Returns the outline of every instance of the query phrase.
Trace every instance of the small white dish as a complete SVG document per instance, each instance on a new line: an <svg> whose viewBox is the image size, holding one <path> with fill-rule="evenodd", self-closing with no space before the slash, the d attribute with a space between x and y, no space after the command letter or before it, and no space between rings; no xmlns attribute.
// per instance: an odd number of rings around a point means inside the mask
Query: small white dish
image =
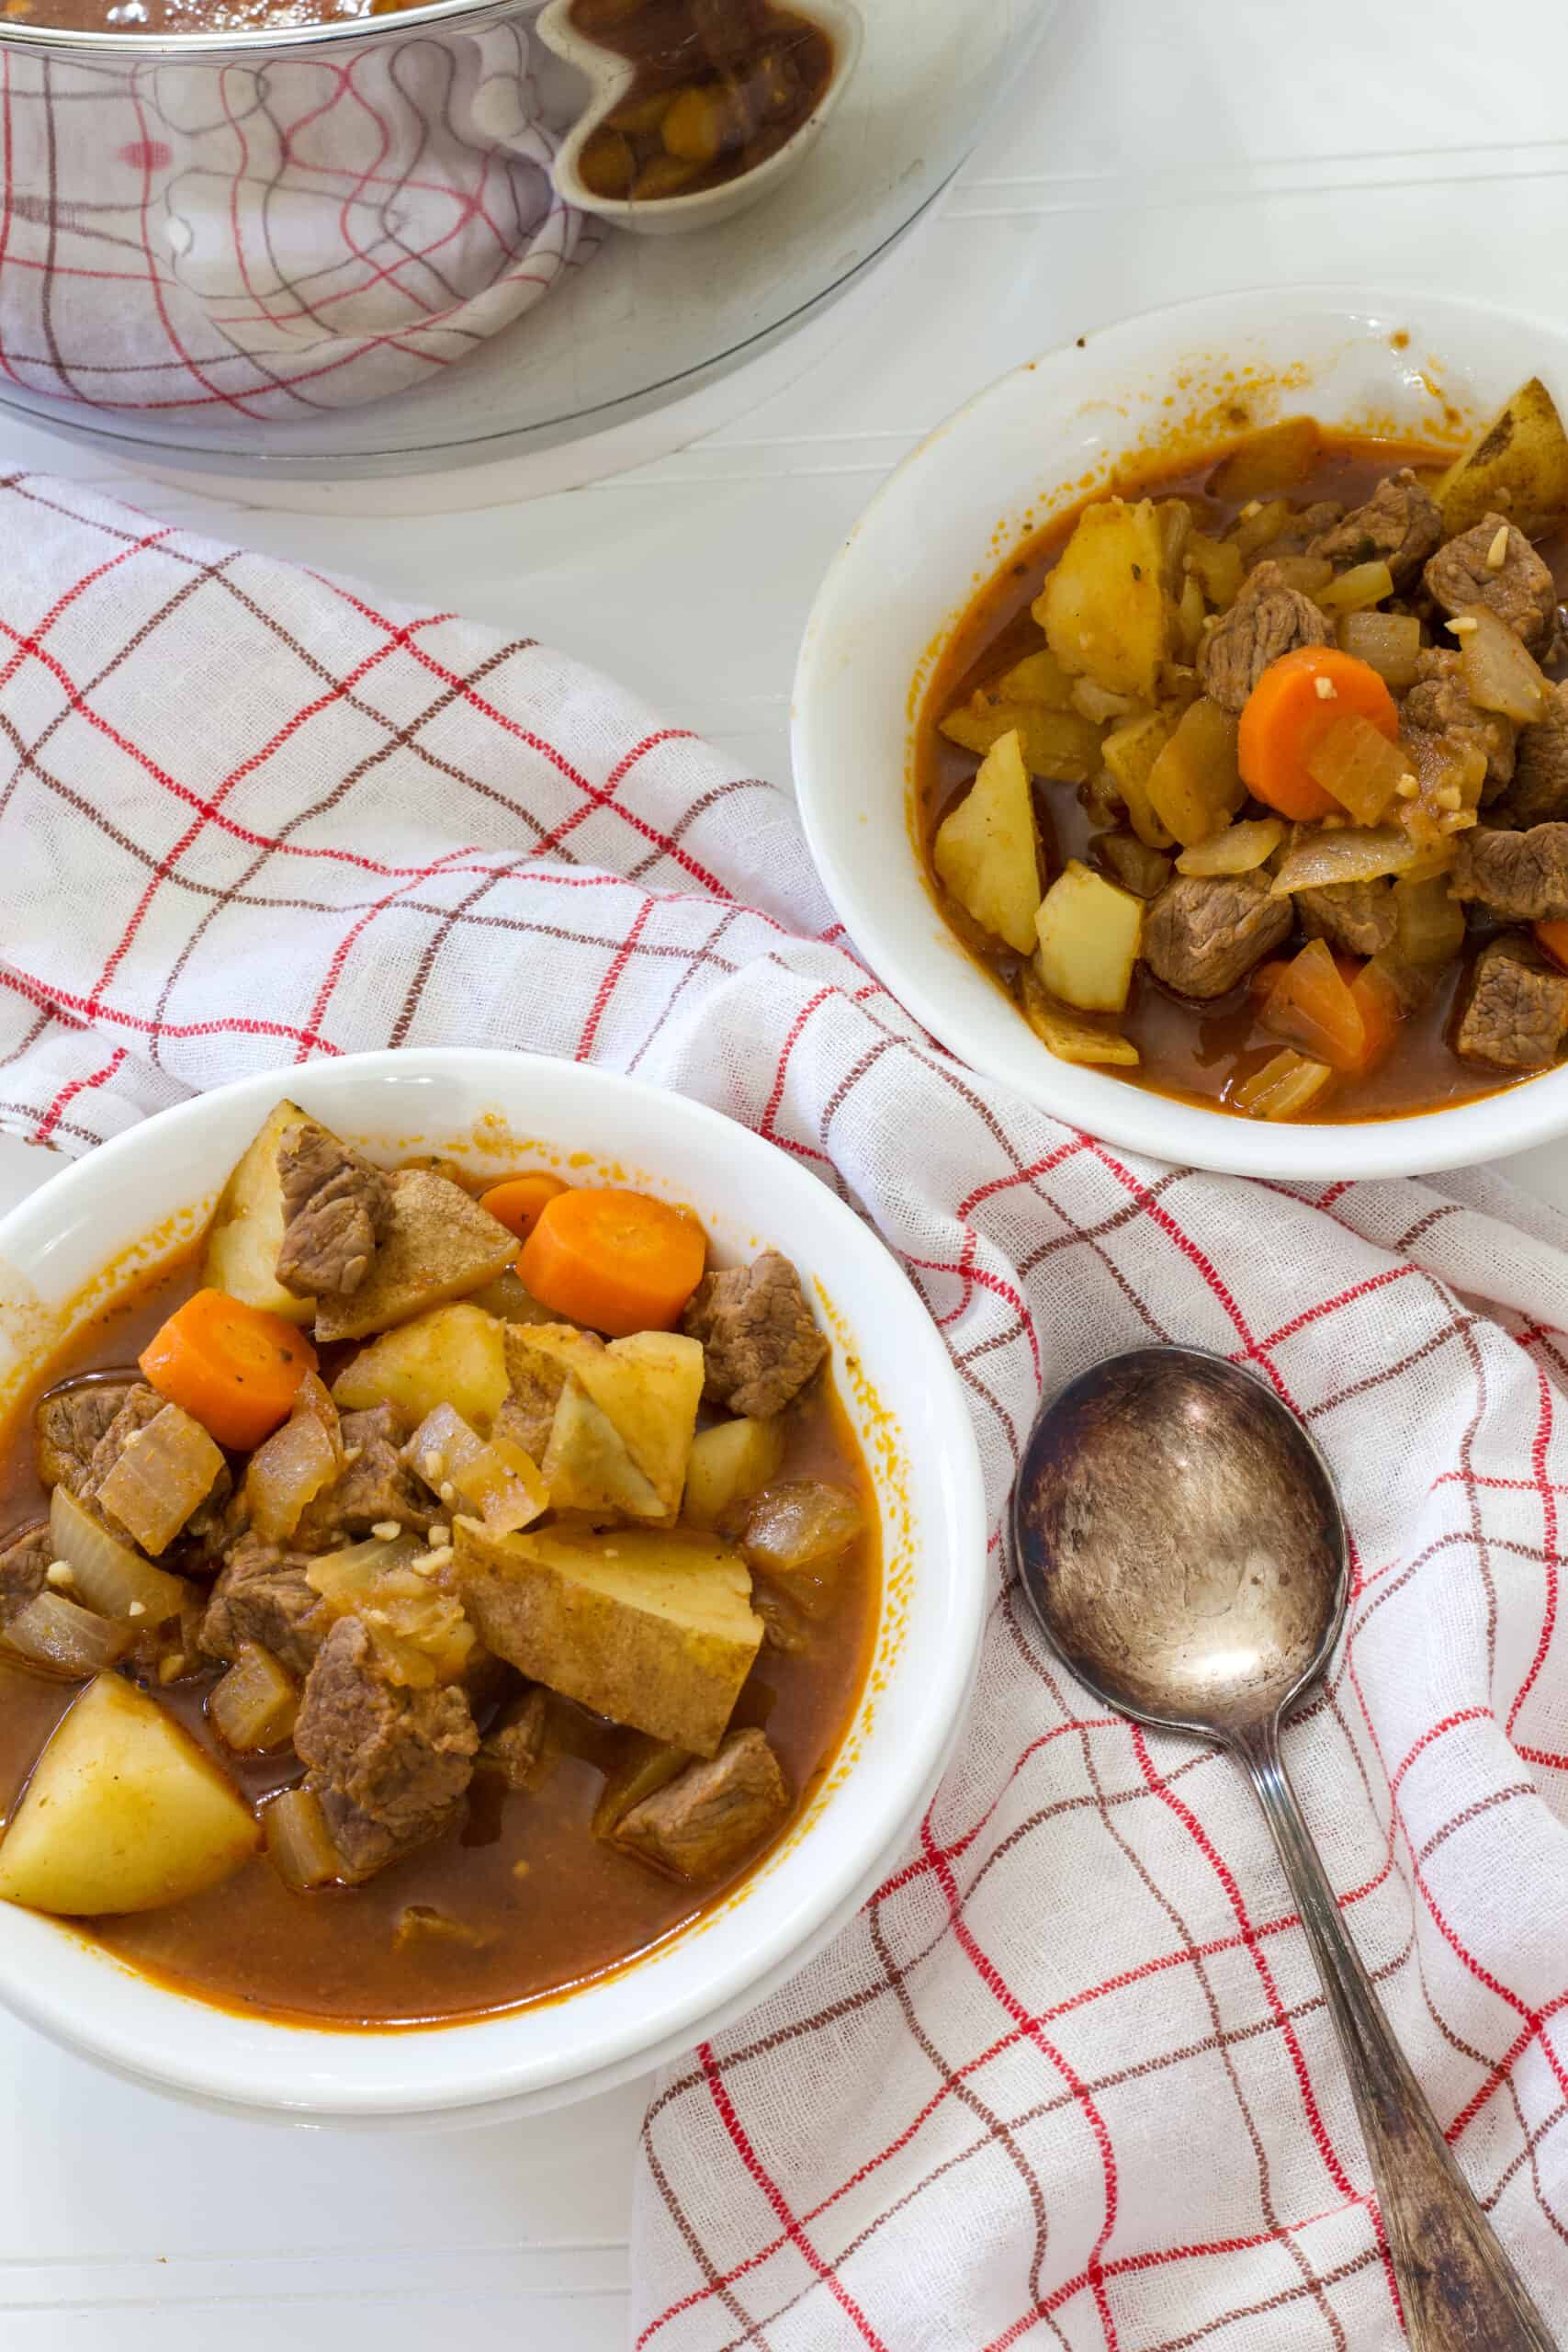
<svg viewBox="0 0 1568 2352"><path fill-rule="evenodd" d="M551 0L537 20L538 37L553 53L585 74L594 93L585 111L563 141L554 164L554 182L562 201L634 232L655 236L682 233L737 217L779 184L811 150L855 71L863 43L863 23L853 0L787 0L788 10L819 28L832 40L833 70L818 102L789 140L753 169L706 189L647 200L608 198L595 193L581 176L580 159L584 146L631 89L637 70L629 60L580 31L571 21L572 0Z"/></svg>
<svg viewBox="0 0 1568 2352"><path fill-rule="evenodd" d="M222 2010L143 1977L64 1923L0 1903L0 2000L58 2041L118 2073L217 2109L367 2126L501 2120L604 2091L706 2038L786 1978L850 1918L918 1820L952 1748L978 1656L985 1588L986 1523L978 1460L963 1394L940 1336L897 1263L859 1217L773 1147L709 1109L620 1077L542 1057L486 1049L414 1050L346 1057L287 1073L287 1091L327 1123L389 1159L439 1150L491 1173L578 1152L700 1214L720 1261L746 1258L771 1242L795 1262L831 1333L834 1376L878 1490L885 1589L874 1664L840 1753L788 1837L737 1890L644 1957L550 2002L430 2029L321 2030ZM268 1071L201 1097L118 1137L52 1179L0 1223L0 1408L8 1408L60 1340L124 1283L198 1234L227 1171L286 1084Z"/></svg>
<svg viewBox="0 0 1568 2352"><path fill-rule="evenodd" d="M1051 1056L997 984L964 950L931 896L911 824L913 738L925 683L974 594L1050 521L1133 467L1199 457L1251 426L1305 413L1342 428L1455 447L1528 376L1540 375L1568 411L1568 334L1562 326L1434 294L1312 286L1248 289L1155 311L1083 337L1004 376L938 427L885 483L829 570L808 618L793 690L793 760L805 831L836 910L874 970L953 1053L1082 1130L1167 1160L1278 1180L1385 1177L1489 1160L1568 1131L1568 1066L1458 1107L1377 1121L1272 1125L1201 1107Z"/></svg>

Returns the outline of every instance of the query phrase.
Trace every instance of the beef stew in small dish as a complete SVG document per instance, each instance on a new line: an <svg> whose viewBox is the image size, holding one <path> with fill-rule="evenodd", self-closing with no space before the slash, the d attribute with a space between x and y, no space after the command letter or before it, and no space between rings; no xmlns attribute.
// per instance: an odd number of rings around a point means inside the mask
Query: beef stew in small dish
<svg viewBox="0 0 1568 2352"><path fill-rule="evenodd" d="M696 1216L637 1188L534 1168L478 1186L439 1158L385 1167L287 1100L272 1110L234 1169L199 1247L113 1300L47 1369L8 1429L0 1572L0 1898L71 1919L137 1971L248 2015L352 2027L472 2018L578 1986L671 1936L734 1886L788 1828L841 1747L874 1651L882 1586L876 1493L828 1365L829 1341L796 1268L776 1250L720 1267Z"/></svg>
<svg viewBox="0 0 1568 2352"><path fill-rule="evenodd" d="M1349 435L1292 415L1173 474L1125 480L1021 548L958 623L925 694L917 752L920 846L943 912L1053 1055L1216 1110L1262 1121L1356 1122L1429 1111L1485 1095L1556 1065L1568 1032L1568 439L1545 385L1531 379L1459 457Z"/></svg>

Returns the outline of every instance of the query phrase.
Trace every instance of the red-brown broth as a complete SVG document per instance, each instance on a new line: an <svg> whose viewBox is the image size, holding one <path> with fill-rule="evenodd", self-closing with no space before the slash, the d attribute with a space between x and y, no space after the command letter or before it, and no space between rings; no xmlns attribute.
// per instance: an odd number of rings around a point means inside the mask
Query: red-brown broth
<svg viewBox="0 0 1568 2352"><path fill-rule="evenodd" d="M513 1792L490 1773L476 1774L461 1826L360 1886L302 1895L289 1892L264 1854L203 1895L141 1915L77 1924L141 1972L222 2007L321 2026L404 2025L491 2013L558 1993L615 1968L680 1930L750 1872L758 1855L720 1881L695 1889L661 1877L590 1834L592 1807L627 1736L570 1702L554 1701L553 1732L563 1745L537 1787ZM788 1655L765 1645L739 1701L733 1723L764 1726L795 1796L795 1818L838 1750L865 1678L877 1620L881 1566L874 1533L859 1542L829 1584L808 1655ZM189 1263L171 1270L100 1314L49 1367L39 1386L88 1368L130 1363L153 1329L195 1285ZM0 1820L12 1813L38 1755L79 1688L0 1662ZM874 1497L842 1406L824 1379L792 1410L783 1477L823 1476L861 1493L874 1524ZM158 1695L255 1802L299 1777L291 1750L260 1760L237 1759L220 1748L207 1721L207 1701L220 1668L163 1688ZM30 1402L11 1419L0 1453L0 1526L9 1530L46 1512L32 1460ZM426 1934L397 1946L400 1915L425 1905L487 1938L479 1947Z"/></svg>
<svg viewBox="0 0 1568 2352"><path fill-rule="evenodd" d="M935 828L974 778L978 760L940 733L939 721L955 704L1043 642L1029 608L1075 526L1076 508L1024 546L971 603L933 672L917 723L916 770L920 845L930 888L949 923L976 957L1011 991L1021 960L981 932L942 886L930 861ZM1112 1074L1153 1091L1245 1116L1229 1099L1235 1087L1280 1052L1282 1040L1257 1021L1253 998L1245 986L1202 1007L1172 996L1139 964L1120 1030L1138 1046L1142 1064ZM1393 1050L1359 1080L1339 1078L1324 1100L1323 1121L1343 1123L1412 1114L1498 1092L1513 1081L1458 1059L1448 1042L1474 956L1489 933L1478 923L1464 952L1425 1007L1401 1026ZM1382 476L1403 464L1429 468L1446 461L1427 447L1326 435L1319 463L1283 492L1296 504L1334 498L1349 506L1364 499ZM1093 862L1089 848L1096 832L1075 786L1036 781L1033 796L1049 871L1054 876L1071 857ZM1126 479L1096 494L1206 499L1212 533L1224 528L1245 502L1208 498L1205 487L1224 449L1177 470ZM1562 588L1568 584L1568 544L1559 540L1542 547Z"/></svg>

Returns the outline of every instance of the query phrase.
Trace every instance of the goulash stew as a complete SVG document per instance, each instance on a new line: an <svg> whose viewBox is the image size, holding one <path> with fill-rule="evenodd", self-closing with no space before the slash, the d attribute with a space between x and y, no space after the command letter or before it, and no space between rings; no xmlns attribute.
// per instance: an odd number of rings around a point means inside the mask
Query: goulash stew
<svg viewBox="0 0 1568 2352"><path fill-rule="evenodd" d="M1422 1111L1488 1092L1556 1064L1568 1029L1568 621L1559 598L1568 568L1568 440L1545 387L1532 380L1458 460L1330 435L1303 417L1253 434L1207 467L1095 500L1021 555L963 618L925 699L918 746L922 843L934 889L953 929L1012 998L1047 1051L1170 1094L1257 1119L1347 1121Z"/></svg>
<svg viewBox="0 0 1568 2352"><path fill-rule="evenodd" d="M863 1680L878 1611L874 1496L827 1371L827 1344L794 1267L777 1252L715 1271L698 1221L647 1194L525 1173L475 1195L444 1163L382 1170L290 1102L279 1103L233 1172L200 1254L100 1315L8 1436L0 1592L0 1898L73 1919L134 1966L222 2005L350 2026L493 2011L579 1984L664 1939L744 1875L793 1820L838 1748Z"/></svg>

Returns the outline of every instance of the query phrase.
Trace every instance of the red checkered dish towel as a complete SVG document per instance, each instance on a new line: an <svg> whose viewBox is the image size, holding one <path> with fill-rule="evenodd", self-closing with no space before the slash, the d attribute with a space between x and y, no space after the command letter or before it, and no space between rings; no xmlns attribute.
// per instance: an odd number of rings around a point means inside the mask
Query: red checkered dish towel
<svg viewBox="0 0 1568 2352"><path fill-rule="evenodd" d="M579 243L582 217L556 199L548 171L556 141L541 119L527 29L514 21L477 30L384 35L357 46L348 63L327 52L107 64L0 49L0 384L81 409L299 420L426 382L529 311L590 247Z"/></svg>
<svg viewBox="0 0 1568 2352"><path fill-rule="evenodd" d="M1349 1925L1462 2163L1551 2317L1568 2330L1568 1685L1559 1609L1560 1521L1568 1468L1568 1229L1484 1177L1331 1187L1314 1199L1133 1159L1055 1124L938 1052L850 953L814 881L788 801L559 653L201 541L59 483L1 483L0 1116L73 1152L197 1088L359 1046L485 1040L589 1058L704 1099L771 1138L857 1205L901 1256L953 1347L983 1452L994 1526L1038 1395L1114 1348L1172 1336L1257 1365L1305 1416L1340 1476L1357 1550L1350 1638L1328 1688L1289 1736L1289 1755ZM917 1840L830 1951L660 2086L643 2135L636 2291L639 2343L663 2352L903 2352L1006 2346L1381 2352L1401 2337L1350 2099L1313 1968L1251 1796L1226 1760L1108 1719L1041 1654L994 1542L981 1704Z"/></svg>

